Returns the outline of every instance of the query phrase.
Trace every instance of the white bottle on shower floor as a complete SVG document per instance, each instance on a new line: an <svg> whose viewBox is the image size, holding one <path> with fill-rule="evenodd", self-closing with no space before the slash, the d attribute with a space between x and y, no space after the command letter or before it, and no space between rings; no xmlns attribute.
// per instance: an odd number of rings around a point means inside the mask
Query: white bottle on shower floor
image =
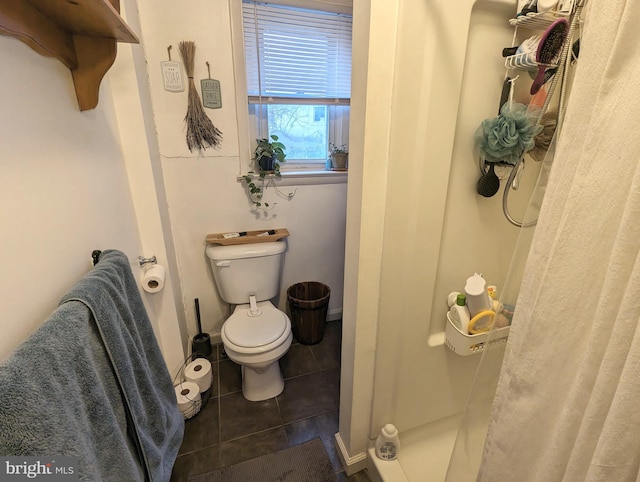
<svg viewBox="0 0 640 482"><path fill-rule="evenodd" d="M399 440L397 428L392 424L385 424L376 440L375 451L377 457L383 460L395 460L399 451Z"/></svg>

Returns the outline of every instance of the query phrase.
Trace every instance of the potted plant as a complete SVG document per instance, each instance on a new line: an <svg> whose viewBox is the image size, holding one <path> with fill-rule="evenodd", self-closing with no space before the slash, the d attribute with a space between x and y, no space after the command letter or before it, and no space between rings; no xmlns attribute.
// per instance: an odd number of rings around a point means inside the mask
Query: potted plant
<svg viewBox="0 0 640 482"><path fill-rule="evenodd" d="M265 138L261 139L257 139L257 145L254 153L254 157L259 171L279 173L279 163L285 162L285 145L278 141L278 135L271 135L270 140Z"/></svg>
<svg viewBox="0 0 640 482"><path fill-rule="evenodd" d="M257 171L250 171L242 177L245 182L251 203L257 208L266 209L272 207L266 202L262 201L265 187L271 183L275 186L272 177L267 178L267 174L271 174L276 177L280 178L280 163L285 161L286 154L284 152L286 148L283 143L279 142L277 135L271 135L270 139L257 139L257 144L254 155ZM279 192L276 186L276 192L283 197L290 199L295 193L284 194Z"/></svg>
<svg viewBox="0 0 640 482"><path fill-rule="evenodd" d="M345 145L336 146L336 145L330 142L330 151L332 166L332 170L346 170L348 161L348 151Z"/></svg>

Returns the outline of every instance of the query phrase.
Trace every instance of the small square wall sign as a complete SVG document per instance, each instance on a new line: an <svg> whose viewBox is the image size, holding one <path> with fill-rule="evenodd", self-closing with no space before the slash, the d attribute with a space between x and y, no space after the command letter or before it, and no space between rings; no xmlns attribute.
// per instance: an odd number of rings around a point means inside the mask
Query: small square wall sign
<svg viewBox="0 0 640 482"><path fill-rule="evenodd" d="M164 90L171 92L184 92L184 87L181 70L180 63L173 61L163 61L161 64L164 86Z"/></svg>
<svg viewBox="0 0 640 482"><path fill-rule="evenodd" d="M202 79L201 81L202 99L204 107L215 109L222 108L220 83L217 79Z"/></svg>

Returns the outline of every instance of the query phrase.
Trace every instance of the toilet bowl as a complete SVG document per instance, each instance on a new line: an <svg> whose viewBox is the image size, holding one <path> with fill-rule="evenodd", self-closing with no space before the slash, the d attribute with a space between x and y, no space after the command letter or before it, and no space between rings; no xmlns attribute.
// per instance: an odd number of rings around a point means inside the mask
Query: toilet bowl
<svg viewBox="0 0 640 482"><path fill-rule="evenodd" d="M290 321L286 314L278 309L269 301L255 302L253 299L251 304L238 305L231 316L224 322L221 332L221 336L227 356L242 367L242 389L244 397L251 401L262 401L279 395L284 390L284 382L279 365L279 360L288 350L292 342L292 334Z"/></svg>
<svg viewBox="0 0 640 482"><path fill-rule="evenodd" d="M219 294L224 301L235 307L233 314L224 323L221 330L221 336L226 353L231 360L242 366L242 387L245 398L251 401L260 401L277 396L283 391L284 383L278 361L288 350L292 341L291 323L286 314L275 307L270 300L275 299L278 293L284 254L286 246L284 242L264 242L222 246L208 246L205 251L210 261Z"/></svg>

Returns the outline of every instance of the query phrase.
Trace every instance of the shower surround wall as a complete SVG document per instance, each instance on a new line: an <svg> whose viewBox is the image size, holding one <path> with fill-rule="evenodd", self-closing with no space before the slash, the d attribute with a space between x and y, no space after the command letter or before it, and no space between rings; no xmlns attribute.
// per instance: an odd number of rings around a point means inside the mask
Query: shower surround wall
<svg viewBox="0 0 640 482"><path fill-rule="evenodd" d="M394 109L391 116L388 190L385 225L374 403L374 426L391 420L403 430L450 415L462 409L467 389L479 357L459 357L442 346L448 292L463 290L465 280L475 272L482 273L489 284L503 285L519 230L508 223L502 214L500 194L488 200L475 194L475 186L479 173L473 151L473 134L483 119L496 116L504 71L500 55L501 45L510 45L512 32L506 21L513 10L512 2L468 1L452 10L448 2L404 1L400 10L395 64Z"/></svg>
<svg viewBox="0 0 640 482"><path fill-rule="evenodd" d="M344 444L343 455L357 463L366 444L361 431L367 425L369 441L375 438L383 424L393 423L399 428L401 441L409 431L427 427L426 432L455 431L455 418L462 410L480 356L462 357L451 352L443 345L448 292L463 290L465 279L475 272L482 273L488 282L502 289L519 231L502 215L501 194L487 199L475 194L475 184L479 177L478 161L473 152L473 134L483 119L496 116L505 72L500 50L512 44L513 30L507 21L515 14L515 2L483 0L456 2L455 8L447 1L400 0L371 3L368 53L367 98L352 111L356 117L362 108L365 167L362 173L362 209L348 208L347 250L353 236L360 239L360 265L346 263L346 291L359 288L355 301L345 300L345 313L354 313L355 324L344 324L343 344L355 353L342 377L352 381L351 386L343 386L339 440ZM515 218L521 217L537 175L530 161L521 188L510 195L510 205ZM377 155L378 169L369 171L368 138L381 144L388 143L388 150ZM375 222L380 223L381 247L365 239L364 228ZM371 346L359 341L373 331L377 333L374 367L369 364ZM370 288L356 283L367 272L379 275L379 286ZM434 481L443 479L448 459L446 454L431 472ZM375 212L366 208L365 201L374 196L380 205ZM357 398L360 391L372 393L373 403L370 413L365 397ZM377 298L376 312L365 307ZM523 88L528 86L528 74L521 74ZM369 387L368 376L374 377L373 388ZM371 414L370 420L364 420L363 411ZM351 216L360 223L352 228ZM453 444L454 432L447 442Z"/></svg>

